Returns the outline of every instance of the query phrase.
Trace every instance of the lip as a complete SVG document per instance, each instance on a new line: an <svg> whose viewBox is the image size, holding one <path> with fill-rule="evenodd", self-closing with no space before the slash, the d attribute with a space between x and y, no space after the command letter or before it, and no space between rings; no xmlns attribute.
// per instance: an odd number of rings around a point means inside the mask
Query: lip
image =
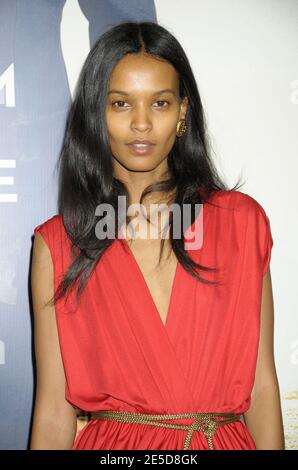
<svg viewBox="0 0 298 470"><path fill-rule="evenodd" d="M149 154L153 151L154 147L154 145L145 145L145 146L141 148L136 146L137 145L128 145L129 150L133 153L137 155L145 155Z"/></svg>
<svg viewBox="0 0 298 470"><path fill-rule="evenodd" d="M150 141L144 140L136 140L132 142L131 142L128 144L127 144L131 152L138 155L145 155L151 153L155 145L155 144ZM143 144L143 147L139 147L135 144Z"/></svg>
<svg viewBox="0 0 298 470"><path fill-rule="evenodd" d="M136 139L136 140L129 142L128 145L138 144L155 145L155 143L151 141L142 139Z"/></svg>

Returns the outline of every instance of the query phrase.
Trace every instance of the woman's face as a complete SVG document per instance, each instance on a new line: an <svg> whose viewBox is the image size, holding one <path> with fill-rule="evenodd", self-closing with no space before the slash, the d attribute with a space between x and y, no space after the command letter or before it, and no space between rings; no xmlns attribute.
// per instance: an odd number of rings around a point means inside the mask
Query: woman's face
<svg viewBox="0 0 298 470"><path fill-rule="evenodd" d="M167 171L167 157L175 142L177 122L186 116L187 97L179 103L179 82L177 73L172 65L142 53L138 54L128 54L121 59L113 70L109 84L107 103L107 125L110 144L113 155L113 164L117 175L122 175L127 172L153 172L159 176ZM147 140L154 144L141 151L139 146L129 147L129 143L137 140Z"/></svg>

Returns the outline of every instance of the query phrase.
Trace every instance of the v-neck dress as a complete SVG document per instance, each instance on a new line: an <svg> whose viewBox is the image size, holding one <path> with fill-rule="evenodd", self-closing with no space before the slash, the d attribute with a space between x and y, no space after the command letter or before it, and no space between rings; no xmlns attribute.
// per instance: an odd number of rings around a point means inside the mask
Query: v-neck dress
<svg viewBox="0 0 298 470"><path fill-rule="evenodd" d="M205 284L196 280L178 262L174 279L166 323L163 324L141 271L126 241L115 239L93 271L78 306L73 292L66 302L62 299L56 304L55 311L62 358L66 377L65 399L75 407L87 411L110 410L157 414L170 414L204 412L244 413L249 409L254 381L260 330L262 280L269 267L273 242L269 220L262 206L252 197L239 191L215 191L203 206L203 241L199 249L189 250L190 256L201 265L220 268L218 272L200 271L201 276L208 280L219 281L218 285ZM72 450L132 450L136 449L169 450L182 449L187 431L143 424L91 419L77 435ZM71 242L66 233L61 215L56 214L33 229L40 232L50 250L54 267L54 283L55 289L70 263ZM243 419L217 428L213 441L215 450L253 450L257 447ZM189 449L208 450L207 439L201 430L194 432ZM192 419L186 418L170 422L178 424L191 424Z"/></svg>

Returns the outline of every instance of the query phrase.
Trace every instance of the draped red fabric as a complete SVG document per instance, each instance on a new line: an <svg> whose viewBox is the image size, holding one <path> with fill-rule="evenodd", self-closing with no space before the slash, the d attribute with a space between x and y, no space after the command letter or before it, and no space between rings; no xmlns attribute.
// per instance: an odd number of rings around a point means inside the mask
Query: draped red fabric
<svg viewBox="0 0 298 470"><path fill-rule="evenodd" d="M188 252L199 264L221 268L217 273L200 272L205 279L220 280L219 285L207 285L197 281L178 264L173 285L167 320L164 326L140 269L127 244L116 239L104 254L91 276L81 299L78 306L72 293L67 301L59 301L55 308L61 350L66 378L65 398L74 406L90 412L100 410L119 410L153 414L208 412L244 413L250 407L259 340L262 285L263 276L268 270L273 242L268 218L262 206L252 197L239 191L217 191L203 206L203 243L201 248ZM109 449L138 449L169 450L182 449L187 431L146 425L92 419L77 435L72 449ZM40 232L49 248L54 266L54 282L56 288L70 262L70 243L60 215L56 215L34 228L34 233ZM215 450L254 450L256 446L243 420L218 427L213 440ZM206 438L202 431L194 431L189 449L208 449ZM192 419L173 421L173 423L190 424Z"/></svg>

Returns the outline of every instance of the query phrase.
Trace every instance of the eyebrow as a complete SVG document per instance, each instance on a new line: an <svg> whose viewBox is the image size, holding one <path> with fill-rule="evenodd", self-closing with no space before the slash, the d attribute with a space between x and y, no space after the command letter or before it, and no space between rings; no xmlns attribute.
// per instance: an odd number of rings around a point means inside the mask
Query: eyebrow
<svg viewBox="0 0 298 470"><path fill-rule="evenodd" d="M173 93L171 94L176 95L175 91L171 89L167 88L153 93L153 96L156 96L165 93ZM113 93L118 94L124 95L128 96L129 94L129 93L119 90L113 89L108 92L108 95Z"/></svg>

